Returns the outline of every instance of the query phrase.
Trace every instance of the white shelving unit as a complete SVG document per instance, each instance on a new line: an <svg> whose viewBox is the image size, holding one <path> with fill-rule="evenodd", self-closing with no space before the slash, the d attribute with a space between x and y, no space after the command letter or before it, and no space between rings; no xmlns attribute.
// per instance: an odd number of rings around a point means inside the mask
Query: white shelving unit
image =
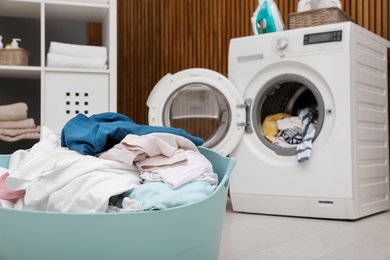
<svg viewBox="0 0 390 260"><path fill-rule="evenodd" d="M40 118L35 120L60 134L64 124L78 113L83 113L89 115L110 111L115 112L117 108L117 55L116 51L117 41L117 11L116 0L111 0L106 4L87 2L48 0L0 0L0 17L19 19L31 19L40 25L33 29L35 43L27 43L23 41L23 34L15 38L22 38L21 47L26 49L31 54L39 55L39 61L25 66L12 66L0 65L0 79L30 79L40 82L40 100L37 100L40 111ZM51 38L49 30L54 30L50 26L54 21L77 22L82 23L93 22L102 24L102 44L108 49L108 69L102 70L46 67L47 52L50 41L59 41ZM6 29L15 30L14 25L10 24ZM29 44L33 46L40 46L31 49L27 48ZM67 43L76 44L70 38ZM3 41L4 45L9 42Z"/></svg>

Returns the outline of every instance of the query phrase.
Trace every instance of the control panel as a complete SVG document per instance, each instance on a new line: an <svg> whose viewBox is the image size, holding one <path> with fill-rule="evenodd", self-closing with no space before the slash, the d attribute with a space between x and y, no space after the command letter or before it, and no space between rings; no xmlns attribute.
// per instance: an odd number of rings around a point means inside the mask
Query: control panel
<svg viewBox="0 0 390 260"><path fill-rule="evenodd" d="M342 41L342 30L338 30L336 31L332 31L319 33L309 34L305 34L303 44L305 45L322 43L331 42Z"/></svg>

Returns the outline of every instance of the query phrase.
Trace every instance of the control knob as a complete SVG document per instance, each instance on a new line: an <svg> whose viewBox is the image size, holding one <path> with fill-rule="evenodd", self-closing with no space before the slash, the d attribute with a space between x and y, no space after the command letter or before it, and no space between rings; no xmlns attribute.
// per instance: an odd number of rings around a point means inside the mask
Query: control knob
<svg viewBox="0 0 390 260"><path fill-rule="evenodd" d="M288 47L288 43L287 39L283 38L280 38L277 42L277 47L279 50L283 50L287 48Z"/></svg>

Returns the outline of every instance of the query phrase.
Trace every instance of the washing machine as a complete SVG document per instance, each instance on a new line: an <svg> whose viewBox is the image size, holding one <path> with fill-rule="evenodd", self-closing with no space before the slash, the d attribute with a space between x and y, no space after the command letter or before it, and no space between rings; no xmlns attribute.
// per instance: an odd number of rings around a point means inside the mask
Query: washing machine
<svg viewBox="0 0 390 260"><path fill-rule="evenodd" d="M230 194L233 210L238 212L334 219L356 219L389 209L388 92L387 62L389 42L351 22L345 22L232 39L230 43L228 65L228 78L214 71L196 68L166 75L153 89L147 101L149 109L149 124L182 128L191 134L201 137L205 140L204 145L224 155L236 157L237 162L230 181ZM303 161L299 156L299 147L295 145L281 145L265 136L264 124L271 117L283 114L295 118L308 109L315 111L314 130L306 147L308 153Z"/></svg>

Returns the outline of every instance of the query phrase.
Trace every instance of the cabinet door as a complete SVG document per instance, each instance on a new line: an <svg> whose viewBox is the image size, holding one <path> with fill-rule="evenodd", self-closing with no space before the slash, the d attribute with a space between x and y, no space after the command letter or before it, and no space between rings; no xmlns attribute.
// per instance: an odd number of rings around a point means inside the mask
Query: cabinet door
<svg viewBox="0 0 390 260"><path fill-rule="evenodd" d="M76 115L80 113L84 114L88 116L90 115L109 111L109 74L66 72L45 72L45 81L43 97L44 100L42 110L43 125L47 126L52 130L59 134L60 134L65 123Z"/></svg>

